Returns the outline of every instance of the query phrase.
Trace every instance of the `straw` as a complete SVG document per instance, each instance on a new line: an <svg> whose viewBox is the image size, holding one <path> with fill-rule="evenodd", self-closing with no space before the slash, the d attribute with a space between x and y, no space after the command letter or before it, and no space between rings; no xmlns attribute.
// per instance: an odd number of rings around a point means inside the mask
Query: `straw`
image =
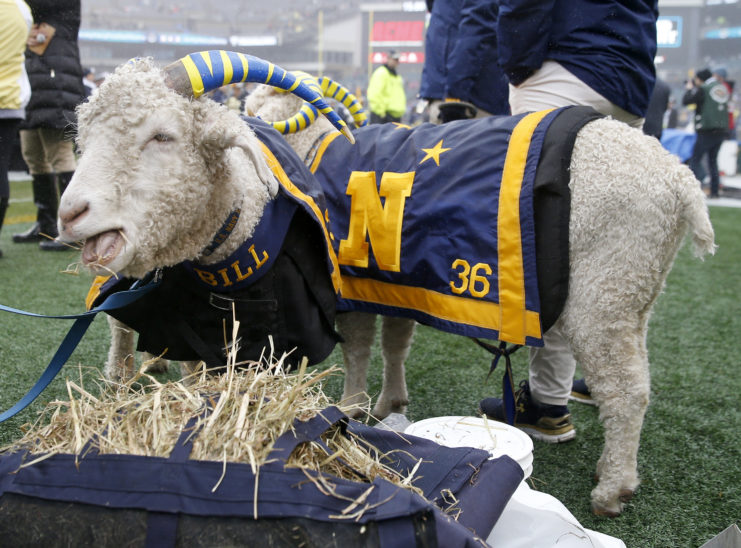
<svg viewBox="0 0 741 548"><path fill-rule="evenodd" d="M196 425L193 429L191 459L221 462L224 473L212 490L216 492L230 462L249 464L257 477L277 438L293 428L294 420L307 421L333 403L322 390L322 383L339 370L336 366L323 371L307 369L305 360L294 374L286 371L284 357L269 364L246 363L236 364L232 358L224 369L207 372L202 368L180 382L160 382L142 368L132 380L124 384L99 380L101 394L97 396L83 386L81 372L79 381L66 380L68 401L54 401L48 404L34 425L30 426L23 437L0 451L5 452L29 451L24 467L56 454L67 453L83 460L89 449L102 454L124 454L167 458L189 420L196 416ZM321 437L331 453L315 442L299 444L287 460L287 466L302 469L309 481L331 496L337 496L333 482L335 477L369 483L379 476L404 489L410 489L422 494L414 485L416 466L408 478L384 464L386 455L335 425ZM349 501L344 518L357 519L369 506L363 502L370 493L370 487L358 501ZM357 407L344 407L344 413L356 411Z"/></svg>

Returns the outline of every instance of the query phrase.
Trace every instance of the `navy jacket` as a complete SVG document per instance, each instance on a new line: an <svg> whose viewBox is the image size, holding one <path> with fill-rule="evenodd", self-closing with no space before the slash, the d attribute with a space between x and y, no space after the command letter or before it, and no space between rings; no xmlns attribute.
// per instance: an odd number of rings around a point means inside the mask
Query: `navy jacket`
<svg viewBox="0 0 741 548"><path fill-rule="evenodd" d="M425 38L425 60L422 72L419 94L423 99L444 99L447 73L446 65L448 57L454 45L458 35L458 25L462 0L436 0L431 8L431 14Z"/></svg>
<svg viewBox="0 0 741 548"><path fill-rule="evenodd" d="M496 24L498 12L497 3L486 0L464 0L461 9L458 30L458 38L448 58L447 65L446 97L452 97L467 101L492 114L509 114L508 87L508 80L498 63Z"/></svg>
<svg viewBox="0 0 741 548"><path fill-rule="evenodd" d="M466 101L492 114L509 114L507 79L497 63L496 45L496 22L497 4L487 0L436 0L432 8L430 21L425 40L425 61L419 95L428 99L441 99L452 97Z"/></svg>
<svg viewBox="0 0 741 548"><path fill-rule="evenodd" d="M625 110L639 116L645 115L655 78L654 58L656 53L656 22L658 15L658 0L617 0L597 2L586 2L574 0L501 0L497 25L499 62L514 86L520 84L542 65L545 60L554 60L598 93Z"/></svg>

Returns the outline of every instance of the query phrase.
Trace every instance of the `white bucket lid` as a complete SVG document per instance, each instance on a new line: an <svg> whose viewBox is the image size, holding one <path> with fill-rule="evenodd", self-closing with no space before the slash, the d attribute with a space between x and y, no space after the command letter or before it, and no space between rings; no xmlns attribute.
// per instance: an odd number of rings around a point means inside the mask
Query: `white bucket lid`
<svg viewBox="0 0 741 548"><path fill-rule="evenodd" d="M413 423L405 429L404 433L428 439L449 447L472 447L489 451L493 458L506 455L519 463L523 470L525 479L532 473L533 453L533 443L528 435L516 428L501 422L490 420L482 417L462 416L446 416L429 418Z"/></svg>

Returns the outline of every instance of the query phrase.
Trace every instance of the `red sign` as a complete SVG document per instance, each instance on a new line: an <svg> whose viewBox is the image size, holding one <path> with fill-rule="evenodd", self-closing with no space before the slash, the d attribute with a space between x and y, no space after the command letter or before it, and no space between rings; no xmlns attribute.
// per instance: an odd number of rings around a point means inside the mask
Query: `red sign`
<svg viewBox="0 0 741 548"><path fill-rule="evenodd" d="M377 42L421 42L424 38L424 21L378 21L373 24L372 41Z"/></svg>

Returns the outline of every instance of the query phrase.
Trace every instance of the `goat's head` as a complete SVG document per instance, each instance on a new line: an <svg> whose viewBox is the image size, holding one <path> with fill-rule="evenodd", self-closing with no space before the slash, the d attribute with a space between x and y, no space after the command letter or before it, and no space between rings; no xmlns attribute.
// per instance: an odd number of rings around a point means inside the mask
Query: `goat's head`
<svg viewBox="0 0 741 548"><path fill-rule="evenodd" d="M254 134L236 114L210 100L196 99L206 91L234 81L266 82L300 94L349 135L343 121L321 100L321 93L312 90L294 75L257 58L226 52L209 52L189 56L163 69L157 68L151 60L134 60L118 68L100 87L88 102L78 108L78 146L82 154L75 174L60 203L59 216L60 239L67 242L84 241L82 263L97 273L116 272L126 276L141 277L153 268L172 265L197 256L223 220L214 217L230 211L248 196L255 203L254 222L258 219L266 202L277 190L277 184L260 151L261 147ZM239 179L239 188L235 190L235 178Z"/></svg>

